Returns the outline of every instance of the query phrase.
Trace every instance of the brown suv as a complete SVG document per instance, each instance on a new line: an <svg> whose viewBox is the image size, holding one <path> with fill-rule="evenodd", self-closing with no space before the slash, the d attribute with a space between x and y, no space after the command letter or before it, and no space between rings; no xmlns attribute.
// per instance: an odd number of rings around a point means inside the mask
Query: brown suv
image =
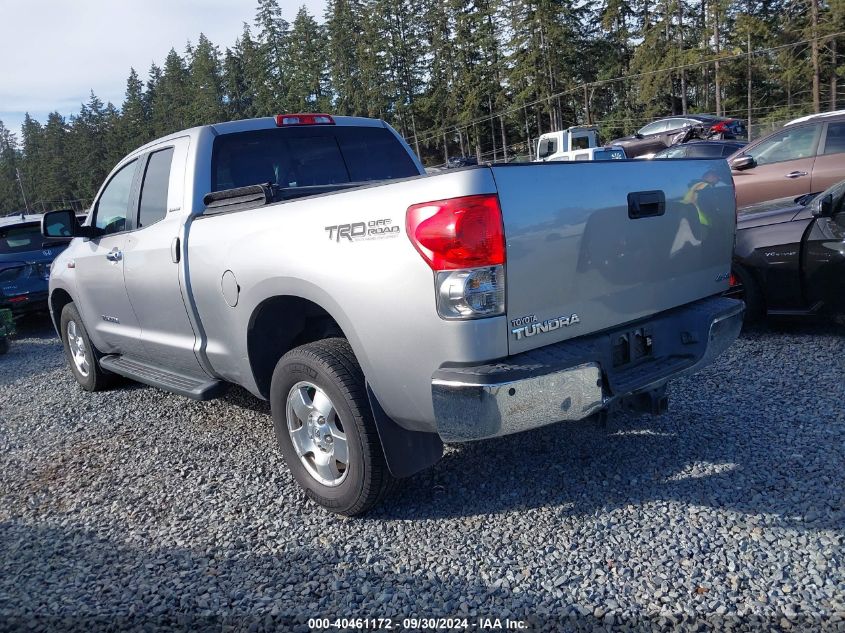
<svg viewBox="0 0 845 633"><path fill-rule="evenodd" d="M736 190L738 207L769 200L823 191L845 177L845 110L803 117L787 123L782 129L749 144L728 158Z"/></svg>

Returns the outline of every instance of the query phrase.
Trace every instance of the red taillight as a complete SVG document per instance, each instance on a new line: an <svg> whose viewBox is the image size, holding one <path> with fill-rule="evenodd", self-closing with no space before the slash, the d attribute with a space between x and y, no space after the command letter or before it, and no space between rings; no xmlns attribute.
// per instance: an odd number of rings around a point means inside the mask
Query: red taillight
<svg viewBox="0 0 845 633"><path fill-rule="evenodd" d="M738 279L734 273L731 273L729 277L729 287L734 287L738 285L739 285Z"/></svg>
<svg viewBox="0 0 845 633"><path fill-rule="evenodd" d="M275 119L277 127L300 125L332 125L335 123L331 115L326 114L306 113L297 113L295 114L281 114L275 115Z"/></svg>
<svg viewBox="0 0 845 633"><path fill-rule="evenodd" d="M18 303L25 302L29 299L28 298L27 296L19 296L15 297L10 297L8 300L9 303Z"/></svg>
<svg viewBox="0 0 845 633"><path fill-rule="evenodd" d="M733 122L730 119L728 120L720 122L711 127L711 131L715 132L722 133L728 132L728 124Z"/></svg>
<svg viewBox="0 0 845 633"><path fill-rule="evenodd" d="M408 208L406 215L407 234L416 248L432 269L438 271L500 265L505 263L506 254L501 212L497 194L462 197L417 204Z"/></svg>

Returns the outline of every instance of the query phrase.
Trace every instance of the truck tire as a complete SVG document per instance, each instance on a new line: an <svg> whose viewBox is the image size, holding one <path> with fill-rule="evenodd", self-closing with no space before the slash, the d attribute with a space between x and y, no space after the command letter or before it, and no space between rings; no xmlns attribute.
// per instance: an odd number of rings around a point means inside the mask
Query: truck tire
<svg viewBox="0 0 845 633"><path fill-rule="evenodd" d="M82 320L73 302L64 305L60 320L60 332L65 353L74 377L81 387L87 391L93 392L103 390L110 385L112 376L101 369L98 360L101 355L92 344Z"/></svg>
<svg viewBox="0 0 845 633"><path fill-rule="evenodd" d="M371 509L392 486L393 480L388 469L368 400L363 373L348 342L342 338L328 338L300 346L286 353L277 364L272 377L270 398L276 438L290 471L309 498L330 511L347 516L361 515Z"/></svg>

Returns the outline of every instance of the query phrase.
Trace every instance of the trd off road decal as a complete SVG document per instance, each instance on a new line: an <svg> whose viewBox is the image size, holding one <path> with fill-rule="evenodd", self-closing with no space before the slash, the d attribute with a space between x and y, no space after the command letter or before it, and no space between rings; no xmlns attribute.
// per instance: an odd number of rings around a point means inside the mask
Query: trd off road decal
<svg viewBox="0 0 845 633"><path fill-rule="evenodd" d="M398 236L400 232L400 226L392 224L392 220L388 218L375 220L330 226L323 227L328 234L329 239L340 242L342 238L351 241L358 241L389 238Z"/></svg>

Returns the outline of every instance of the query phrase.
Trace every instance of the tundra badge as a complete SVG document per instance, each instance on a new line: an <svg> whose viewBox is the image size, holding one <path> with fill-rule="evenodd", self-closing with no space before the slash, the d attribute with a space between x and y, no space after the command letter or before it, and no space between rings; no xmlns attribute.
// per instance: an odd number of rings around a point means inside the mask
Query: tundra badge
<svg viewBox="0 0 845 633"><path fill-rule="evenodd" d="M580 323L580 318L575 312L568 316L561 316L538 323L535 315L531 315L511 320L512 326L517 326L512 329L512 333L518 341L523 338L534 336L539 333L544 333L553 331L563 327L567 327Z"/></svg>

